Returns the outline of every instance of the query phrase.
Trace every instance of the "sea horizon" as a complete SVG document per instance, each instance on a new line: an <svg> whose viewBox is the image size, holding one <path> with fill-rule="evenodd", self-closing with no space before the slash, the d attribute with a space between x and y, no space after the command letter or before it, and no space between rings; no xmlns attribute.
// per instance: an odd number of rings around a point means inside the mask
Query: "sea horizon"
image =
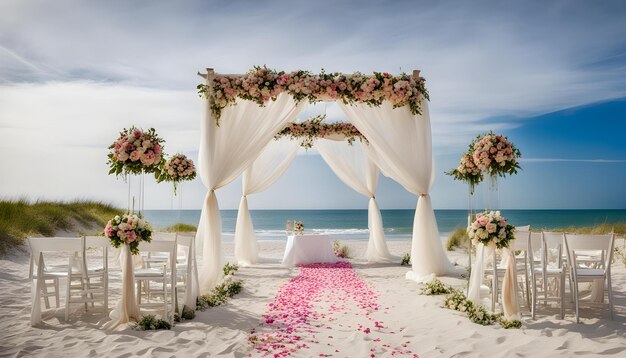
<svg viewBox="0 0 626 358"><path fill-rule="evenodd" d="M250 211L256 235L260 239L285 239L285 228L287 220L298 220L303 222L307 232L331 235L339 239L351 239L360 240L367 239L369 234L367 223L367 209L307 209L303 210L281 209L256 209ZM549 229L586 226L626 221L626 209L499 209L512 225L529 225L535 229ZM411 238L415 209L381 209L386 239L390 240ZM198 226L201 210L195 209L174 210L162 209L144 210L145 217L157 229L180 223ZM440 235L447 235L453 230L467 226L468 209L434 209ZM221 209L222 229L225 240L234 237L237 213L235 209Z"/></svg>

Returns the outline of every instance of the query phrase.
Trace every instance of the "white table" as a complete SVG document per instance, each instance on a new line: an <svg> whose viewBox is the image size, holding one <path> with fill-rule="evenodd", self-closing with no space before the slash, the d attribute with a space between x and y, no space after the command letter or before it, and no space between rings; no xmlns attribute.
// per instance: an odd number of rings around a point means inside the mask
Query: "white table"
<svg viewBox="0 0 626 358"><path fill-rule="evenodd" d="M321 263L336 263L338 260L334 253L330 237L323 235L290 235L288 238L282 263L283 265L288 267L300 264Z"/></svg>

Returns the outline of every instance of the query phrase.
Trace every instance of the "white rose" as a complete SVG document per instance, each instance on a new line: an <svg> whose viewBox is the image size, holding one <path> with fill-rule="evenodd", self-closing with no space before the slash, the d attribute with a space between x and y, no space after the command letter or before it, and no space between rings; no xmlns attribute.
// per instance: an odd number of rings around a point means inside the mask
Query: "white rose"
<svg viewBox="0 0 626 358"><path fill-rule="evenodd" d="M142 229L145 227L145 220L143 219L139 219L137 222L138 227Z"/></svg>
<svg viewBox="0 0 626 358"><path fill-rule="evenodd" d="M119 215L116 215L114 219L114 221L119 222L121 219Z"/></svg>

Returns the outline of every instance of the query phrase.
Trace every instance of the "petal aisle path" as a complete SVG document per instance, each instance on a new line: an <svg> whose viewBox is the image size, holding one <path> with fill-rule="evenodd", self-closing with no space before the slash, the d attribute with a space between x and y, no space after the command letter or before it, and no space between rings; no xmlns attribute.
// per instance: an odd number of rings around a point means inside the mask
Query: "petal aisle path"
<svg viewBox="0 0 626 358"><path fill-rule="evenodd" d="M386 325L383 318L389 307L381 307L378 303L378 294L363 280L354 271L350 262L339 262L334 264L314 264L301 266L299 275L293 278L279 289L275 298L268 306L268 311L259 327L250 333L249 340L253 346L250 356L278 357L293 356L348 357L363 356L392 356L419 357L408 348L410 341L398 342L393 328ZM367 352L345 349L346 345L356 341L366 342L362 346L367 347ZM395 343L387 342L392 336Z"/></svg>

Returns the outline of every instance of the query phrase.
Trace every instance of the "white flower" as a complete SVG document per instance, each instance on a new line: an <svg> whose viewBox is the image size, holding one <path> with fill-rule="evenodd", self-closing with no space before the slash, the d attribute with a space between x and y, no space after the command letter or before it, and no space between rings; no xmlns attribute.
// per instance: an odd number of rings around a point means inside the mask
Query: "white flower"
<svg viewBox="0 0 626 358"><path fill-rule="evenodd" d="M139 228L141 229L145 228L145 224L146 224L145 220L140 218L137 222L138 229Z"/></svg>

